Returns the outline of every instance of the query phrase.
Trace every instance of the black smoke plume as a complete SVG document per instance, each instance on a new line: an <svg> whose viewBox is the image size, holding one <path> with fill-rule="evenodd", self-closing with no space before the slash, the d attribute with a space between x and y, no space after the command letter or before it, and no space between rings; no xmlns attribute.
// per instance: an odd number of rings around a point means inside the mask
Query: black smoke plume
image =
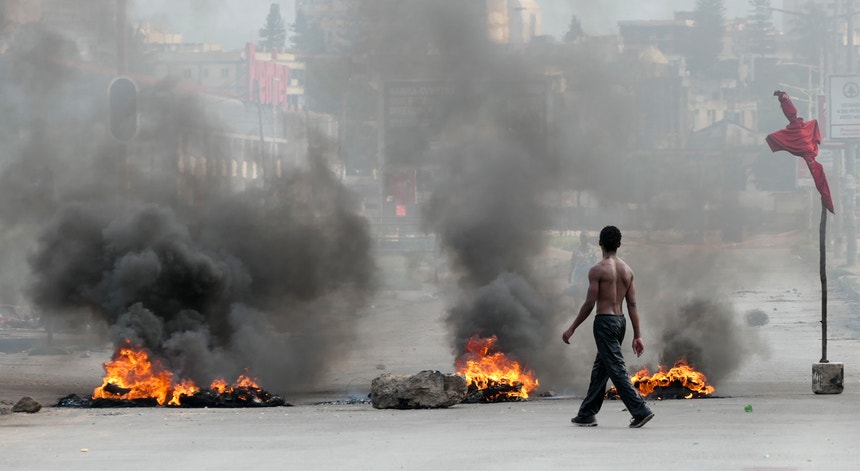
<svg viewBox="0 0 860 471"><path fill-rule="evenodd" d="M706 375L710 383L718 387L742 366L745 360L753 356L768 354L768 348L756 330L743 325L743 316L737 312L732 301L733 284L737 281L729 275L734 270L746 270L750 273L756 273L756 269L748 260L738 259L718 247L710 248L678 248L669 253L650 250L637 253L630 258L635 268L640 317L646 343L646 358L654 371L660 365L670 367L678 360L684 359L692 366Z"/></svg>
<svg viewBox="0 0 860 471"><path fill-rule="evenodd" d="M569 358L561 348L559 316L564 309L555 302L543 273L535 265L548 248L545 233L552 223L549 211L541 202L544 195L571 183L575 172L591 173L588 168L612 167L599 153L623 139L596 131L611 122L617 126L625 120L614 104L618 99L600 71L606 67L586 53L567 53L549 45L513 46L494 43L488 35L486 2L364 2L365 22L373 27L365 42L379 55L380 67L392 80L435 80L448 86L450 93L426 109L427 121L415 140L424 144L416 153L434 169L422 216L427 231L437 234L459 280L447 317L454 356L461 355L470 336L497 337L500 350L536 372L543 384L549 387L570 372ZM565 80L532 73L548 63L565 63L563 56L577 63L564 66L581 88L568 95L569 103L552 99ZM583 186L600 187L592 180L582 178ZM597 89L600 97L588 96Z"/></svg>
<svg viewBox="0 0 860 471"><path fill-rule="evenodd" d="M125 152L107 133L105 104L112 67L86 62L71 53L73 43L56 35L28 29L9 39L13 45L0 65L8 78L0 93L3 107L17 112L2 121L4 136L14 137L4 149L1 181L18 183L2 188L3 240L16 242L17 254L31 254L18 267L16 292L25 292L42 316L62 324L101 324L118 346L128 338L146 347L180 376L204 384L221 375L229 380L244 372L259 377L262 386L280 391L298 391L311 386L352 346L354 327L377 284L368 221L359 214L356 202L327 166L334 147L306 127L302 159L273 172L272 156L257 154L234 155L222 136L237 132L227 124L210 119L203 100L172 82L139 77L139 132ZM228 179L223 169L243 165L260 171ZM188 168L190 156L200 162L196 173Z"/></svg>
<svg viewBox="0 0 860 471"><path fill-rule="evenodd" d="M205 384L217 375L237 374L246 368L274 389L293 390L311 385L326 372L326 367L349 347L354 324L374 287L375 277L367 222L352 211L350 199L327 171L314 169L294 174L288 182L272 183L275 188L228 195L192 214L199 219L188 222L170 208L156 204L76 202L62 206L42 232L31 260L34 279L29 291L36 304L56 317L83 309L110 325L117 343L131 338L165 359L175 372ZM288 194L303 186L313 194Z"/></svg>

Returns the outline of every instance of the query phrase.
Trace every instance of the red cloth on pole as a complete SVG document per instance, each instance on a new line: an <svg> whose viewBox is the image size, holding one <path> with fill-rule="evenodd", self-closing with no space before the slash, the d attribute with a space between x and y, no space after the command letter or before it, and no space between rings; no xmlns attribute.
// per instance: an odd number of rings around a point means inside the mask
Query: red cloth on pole
<svg viewBox="0 0 860 471"><path fill-rule="evenodd" d="M806 162L822 200L822 204L833 214L834 208L830 191L822 165L816 159L821 138L820 132L817 120L812 120L805 122L797 114L797 110L786 93L778 90L774 95L778 97L782 110L789 122L785 128L767 135L766 140L772 152L785 151L803 158Z"/></svg>

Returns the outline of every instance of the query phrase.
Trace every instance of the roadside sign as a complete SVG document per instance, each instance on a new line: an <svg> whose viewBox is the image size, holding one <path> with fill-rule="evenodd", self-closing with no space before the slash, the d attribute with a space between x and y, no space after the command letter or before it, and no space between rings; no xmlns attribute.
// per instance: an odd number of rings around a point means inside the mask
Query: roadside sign
<svg viewBox="0 0 860 471"><path fill-rule="evenodd" d="M860 75L830 75L829 80L829 90L830 98L828 102L829 116L828 123L829 127L828 138L835 140L860 140Z"/></svg>
<svg viewBox="0 0 860 471"><path fill-rule="evenodd" d="M834 161L838 158L842 158L843 145L839 144L821 145L816 159L822 166L826 177L831 181L837 176L833 173ZM814 188L814 182L806 162L803 158L796 158L796 186L799 188Z"/></svg>

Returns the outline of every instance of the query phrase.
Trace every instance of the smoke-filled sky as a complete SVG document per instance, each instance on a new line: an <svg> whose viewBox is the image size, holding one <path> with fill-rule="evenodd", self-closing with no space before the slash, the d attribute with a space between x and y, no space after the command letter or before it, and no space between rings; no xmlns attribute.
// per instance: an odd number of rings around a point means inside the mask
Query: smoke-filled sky
<svg viewBox="0 0 860 471"><path fill-rule="evenodd" d="M217 43L229 50L242 48L248 42L252 42L258 40L258 30L263 26L271 4L276 2L280 5L282 14L288 26L294 22L294 0L275 2L271 0L193 0L185 1L163 0L133 0L130 14L136 19L147 19L169 31L183 34L183 41Z"/></svg>
<svg viewBox="0 0 860 471"><path fill-rule="evenodd" d="M88 316L106 324L117 342L130 337L158 353L175 370L201 382L246 366L279 392L311 385L353 343L353 328L374 293L376 270L368 221L358 211L357 201L322 165L334 145L308 135L302 165L278 181L249 181L232 192L215 191L230 184L213 178L234 159L257 159L263 169L264 156L231 155L232 147L214 140L229 127L207 118L198 100L177 90L174 83L141 82L139 133L129 148L129 178L138 198L123 198L121 149L107 136L102 118L106 76L98 80L58 59L75 57L70 41L47 32L23 28L10 43L11 78L0 88L0 105L9 112L0 129L10 137L1 178L22 183L4 188L3 235L24 244L18 253L30 253L27 295L46 314L64 318ZM370 26L369 50L379 52L380 71L396 71L398 77L432 79L442 70L450 93L436 96L431 122L419 128L410 158L433 159L435 171L422 212L425 229L435 234L457 277L447 316L452 353L459 354L470 335L497 336L499 347L538 372L547 387L570 382L572 370L584 371L592 360L564 351L559 337L565 318L536 262L546 248L551 215L540 200L549 189L586 190L605 205L634 200L616 181L635 116L630 111L631 96L622 85L636 70L618 71L592 51L567 51L563 57L516 56L488 42L479 15L463 15L458 3L411 0L365 0L359 13ZM678 292L675 285L642 291L641 304L662 302L663 314L647 324L655 340L674 349L665 355L700 354L700 360L719 358L715 371L724 377L737 365L719 350L745 344L733 326L733 308L720 299L718 268L713 262L688 266L712 277L685 275L686 290L696 296L661 301ZM185 19L216 36L198 39L228 43L221 30L242 33L225 18L248 20L248 35L255 36L270 2L199 0L164 11L188 40L199 40L178 25ZM568 91L554 102L552 123L548 119L547 81L528 74L552 59L566 77ZM679 271L656 263L665 256L643 257L639 273ZM187 174L193 156L206 179ZM158 2L146 2L146 9L155 13ZM703 330L723 334L701 339Z"/></svg>
<svg viewBox="0 0 860 471"><path fill-rule="evenodd" d="M331 143L298 118L294 124L297 159L282 160L277 178L273 155L238 151L222 135L234 130L207 113L201 98L184 92L176 83L139 75L137 136L123 147L106 132L106 92L113 68L79 59L76 38L65 37L32 24L6 32L7 49L0 59L0 110L0 183L0 233L5 249L0 264L0 290L5 304L29 304L48 327L92 325L120 345L126 338L143 345L174 372L204 385L217 377L235 378L245 369L275 391L297 390L314 383L352 344L354 326L375 290L376 269L367 219L360 215L358 202L325 164L333 152ZM92 60L112 61L95 48ZM96 42L111 44L113 39L105 36Z"/></svg>
<svg viewBox="0 0 860 471"><path fill-rule="evenodd" d="M192 0L179 2L172 0L136 0L132 11L136 17L152 19L156 24L163 24L168 29L182 34L185 41L220 43L226 49L242 48L247 42L255 40L272 3L278 3L288 25L294 22L294 0L275 2L268 0ZM691 10L695 8L695 0L612 0L596 2L591 0L537 0L542 9L544 33L557 37L563 36L569 27L571 17L575 14L579 16L587 34L617 34L617 22L621 20L652 19L669 19L675 11ZM726 0L727 16L731 17L746 16L749 11L749 0ZM771 2L775 8L781 6L781 1L777 0Z"/></svg>
<svg viewBox="0 0 860 471"><path fill-rule="evenodd" d="M675 11L690 11L695 9L696 0L652 0L648 1L632 0L614 0L597 2L588 0L537 0L542 10L545 33L560 37L567 31L572 15L578 15L587 34L617 34L617 22L623 20L658 19L671 19ZM748 0L725 0L726 14L728 18L746 16L750 10ZM773 0L772 5L776 7L782 4L780 0Z"/></svg>

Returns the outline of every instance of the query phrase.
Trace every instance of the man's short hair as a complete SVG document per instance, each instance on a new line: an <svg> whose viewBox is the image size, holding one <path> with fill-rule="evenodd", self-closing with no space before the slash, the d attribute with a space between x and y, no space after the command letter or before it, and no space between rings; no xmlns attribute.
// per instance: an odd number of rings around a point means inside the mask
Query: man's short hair
<svg viewBox="0 0 860 471"><path fill-rule="evenodd" d="M620 230L614 226L606 226L600 231L599 241L601 245L606 251L611 253L616 251L620 245L622 236Z"/></svg>

